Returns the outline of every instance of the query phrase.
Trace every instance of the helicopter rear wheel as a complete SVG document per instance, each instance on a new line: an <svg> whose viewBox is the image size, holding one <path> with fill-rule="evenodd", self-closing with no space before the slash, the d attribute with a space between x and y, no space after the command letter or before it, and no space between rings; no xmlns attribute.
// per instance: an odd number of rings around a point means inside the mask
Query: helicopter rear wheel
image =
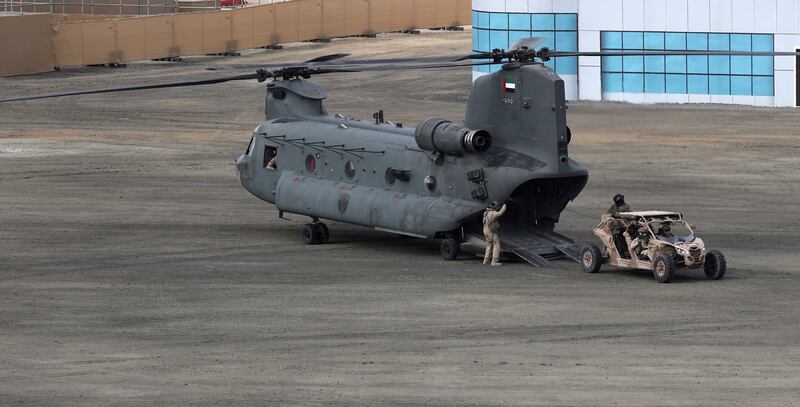
<svg viewBox="0 0 800 407"><path fill-rule="evenodd" d="M460 244L456 239L452 238L447 238L441 241L440 248L440 253L443 259L448 261L456 259L460 253Z"/></svg>
<svg viewBox="0 0 800 407"><path fill-rule="evenodd" d="M309 223L305 224L302 230L302 236L303 240L306 244L313 245L319 244L323 242L323 234L322 229L317 226L317 224Z"/></svg>

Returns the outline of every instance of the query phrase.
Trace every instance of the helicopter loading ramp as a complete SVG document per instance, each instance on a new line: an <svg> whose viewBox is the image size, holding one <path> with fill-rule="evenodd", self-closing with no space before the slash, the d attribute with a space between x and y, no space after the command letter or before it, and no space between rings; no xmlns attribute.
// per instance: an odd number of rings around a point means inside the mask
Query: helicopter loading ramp
<svg viewBox="0 0 800 407"><path fill-rule="evenodd" d="M509 224L503 222L500 232L502 250L511 252L532 265L539 267L552 267L551 261L557 259L568 258L579 262L579 252L573 240L555 232L531 225Z"/></svg>

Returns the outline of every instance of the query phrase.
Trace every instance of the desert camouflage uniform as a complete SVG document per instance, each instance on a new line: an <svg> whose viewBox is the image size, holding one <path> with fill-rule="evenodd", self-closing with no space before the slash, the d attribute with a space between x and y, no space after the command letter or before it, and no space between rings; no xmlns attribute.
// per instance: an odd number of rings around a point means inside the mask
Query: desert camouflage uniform
<svg viewBox="0 0 800 407"><path fill-rule="evenodd" d="M494 222L498 221L500 217L504 214L507 208L505 204L498 210L490 209L486 209L483 219L483 232L485 240L487 244L484 260L484 264L488 264L491 259L491 265L500 265L499 260L501 253L500 238L496 231L491 229L490 225Z"/></svg>

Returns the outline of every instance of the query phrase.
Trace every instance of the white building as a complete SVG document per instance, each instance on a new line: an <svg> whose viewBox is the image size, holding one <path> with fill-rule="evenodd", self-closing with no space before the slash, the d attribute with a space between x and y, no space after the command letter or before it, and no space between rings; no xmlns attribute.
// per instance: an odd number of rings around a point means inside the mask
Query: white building
<svg viewBox="0 0 800 407"><path fill-rule="evenodd" d="M498 48L507 49L509 44L523 37L546 37L545 46L557 51L682 50L758 51L800 51L800 0L473 0L473 50L483 52ZM647 56L558 58L548 63L565 80L567 99L625 101L639 103L714 103L787 106L800 106L800 58L787 56L775 57L751 56ZM497 65L474 68L474 77L499 69Z"/></svg>

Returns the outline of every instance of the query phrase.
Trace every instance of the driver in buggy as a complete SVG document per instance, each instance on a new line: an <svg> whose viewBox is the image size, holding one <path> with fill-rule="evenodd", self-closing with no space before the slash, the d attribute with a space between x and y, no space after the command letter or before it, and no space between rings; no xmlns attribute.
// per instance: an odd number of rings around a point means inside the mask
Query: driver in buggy
<svg viewBox="0 0 800 407"><path fill-rule="evenodd" d="M664 222L661 226L657 232L657 235L661 237L667 239L675 237L671 231L671 229L670 222Z"/></svg>

